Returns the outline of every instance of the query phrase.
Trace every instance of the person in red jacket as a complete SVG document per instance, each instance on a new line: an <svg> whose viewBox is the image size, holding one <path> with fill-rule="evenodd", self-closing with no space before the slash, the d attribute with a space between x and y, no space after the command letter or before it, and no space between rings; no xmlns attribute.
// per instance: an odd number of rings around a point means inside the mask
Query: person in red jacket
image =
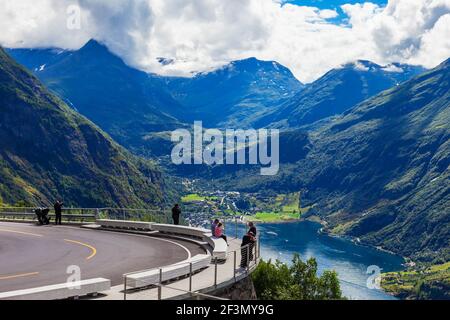
<svg viewBox="0 0 450 320"><path fill-rule="evenodd" d="M223 223L219 222L216 227L215 230L214 236L218 238L220 238L224 239L228 246L228 243L226 235L224 233L224 228Z"/></svg>

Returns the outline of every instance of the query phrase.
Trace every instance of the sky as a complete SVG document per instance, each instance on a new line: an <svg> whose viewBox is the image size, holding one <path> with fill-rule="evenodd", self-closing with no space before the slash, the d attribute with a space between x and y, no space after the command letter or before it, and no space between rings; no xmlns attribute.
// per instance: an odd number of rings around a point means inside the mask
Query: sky
<svg viewBox="0 0 450 320"><path fill-rule="evenodd" d="M216 69L231 61L251 57L279 62L289 68L299 80L305 83L313 81L331 69L359 59L369 60L381 64L396 62L420 65L431 68L450 57L450 0L373 0L369 2L349 0L125 0L0 0L0 45L15 48L20 47L33 48L56 47L67 49L78 49L92 37L103 43L114 53L120 56L128 64L141 70L166 75L190 76L196 73ZM157 61L160 56L174 62L163 65Z"/></svg>
<svg viewBox="0 0 450 320"><path fill-rule="evenodd" d="M364 3L364 0L282 0L281 3L282 5L287 4L294 4L300 6L306 6L315 7L321 9L330 9L335 10L338 14L337 18L328 19L329 22L334 23L343 23L347 22L348 18L345 14L341 7L342 5L349 4L353 4ZM379 5L381 7L386 5L388 1L386 0L373 0L369 2Z"/></svg>
<svg viewBox="0 0 450 320"><path fill-rule="evenodd" d="M351 4L362 3L365 1L359 0L285 0L282 2L287 3L295 4L301 6L309 6L316 7L322 9L331 9L340 7L342 5L347 4ZM371 2L382 6L386 5L388 1L386 0L372 0Z"/></svg>

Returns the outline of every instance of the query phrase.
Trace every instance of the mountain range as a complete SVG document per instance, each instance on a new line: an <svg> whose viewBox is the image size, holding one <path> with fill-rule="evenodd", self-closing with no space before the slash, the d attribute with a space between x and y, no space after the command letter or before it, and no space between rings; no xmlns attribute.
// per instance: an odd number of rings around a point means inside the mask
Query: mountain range
<svg viewBox="0 0 450 320"><path fill-rule="evenodd" d="M195 120L202 120L204 127L235 128L267 127L296 128L346 111L356 104L421 72L423 68L397 64L383 67L367 61L359 61L331 71L315 82L305 85L298 81L287 68L274 61L263 61L251 58L232 62L216 70L197 74L193 78L165 77L143 72L126 65L120 58L109 51L107 47L92 39L78 50L70 51L59 49L8 49L9 53L20 63L24 65L70 106L98 125L118 142L135 153L148 157L158 157L171 154L170 130L181 128L190 128Z"/></svg>
<svg viewBox="0 0 450 320"><path fill-rule="evenodd" d="M202 120L205 127L212 128L251 128L258 118L274 110L281 104L303 89L303 84L296 79L289 69L273 61L262 61L255 58L251 58L243 60L235 61L211 72L197 74L192 78L176 78L167 80L169 90L175 99L181 103L188 111L190 121Z"/></svg>
<svg viewBox="0 0 450 320"><path fill-rule="evenodd" d="M383 67L369 61L356 61L332 70L312 83L305 85L298 81L287 68L274 61L262 61L255 58L234 61L216 70L197 74L193 78L165 77L143 72L128 66L101 43L92 40L77 51L69 51L58 49L9 49L9 53L19 62L31 70L52 90L77 110L104 129L125 146L139 149L149 134L190 126L194 120L201 120L206 128L241 128L262 127L297 128L343 113L355 105L382 91L397 85L424 71L422 67L394 63Z"/></svg>
<svg viewBox="0 0 450 320"><path fill-rule="evenodd" d="M310 125L324 119L343 113L359 103L385 90L395 86L425 71L422 67L394 63L386 66L381 66L372 62L360 60L355 62L346 64L339 68L333 69L298 93L273 111L266 114L255 123L258 128L267 126L283 128L295 128Z"/></svg>
<svg viewBox="0 0 450 320"><path fill-rule="evenodd" d="M18 203L30 205L49 205L57 198L63 198L67 206L100 207L110 206L119 207L152 207L161 205L170 190L166 190L164 179L159 169L149 161L137 158L116 143L91 122L70 108L58 98L49 92L40 81L11 59L4 50L0 49L0 203L12 205Z"/></svg>
<svg viewBox="0 0 450 320"><path fill-rule="evenodd" d="M217 125L250 126L253 119L283 102L301 89L302 85L288 69L275 62L264 62L253 58L234 62L218 70L207 73L199 74L192 78L165 77L143 72L128 66L101 43L91 40L78 50L72 51L57 49L8 49L8 53L30 70L54 92L70 106L98 125L121 144L138 154L151 157L157 157L170 152L171 143L166 138L165 132L180 128L190 128L194 120L202 120L205 127L213 127Z"/></svg>
<svg viewBox="0 0 450 320"><path fill-rule="evenodd" d="M319 216L327 225L325 231L354 237L363 243L384 248L411 258L425 260L449 260L450 234L448 207L450 200L450 126L450 64L448 60L433 70L395 63L385 66L362 60L346 64L329 72L314 82L306 85L299 82L288 69L275 62L258 60L253 58L233 62L217 70L198 74L190 78L166 77L142 72L127 65L103 45L93 40L79 50L67 51L56 49L29 50L13 48L7 52L26 66L54 92L72 108L67 107L39 84L38 97L43 92L57 102L53 108L63 108L64 122L75 126L56 130L50 134L58 137L64 132L78 131L78 121L87 123L103 143L109 142L108 150L122 155L124 160L102 167L98 174L109 168L120 171L125 163L134 169L132 177L143 184L142 161L127 153L87 120L77 115L76 110L101 127L123 146L140 155L159 158L171 154L170 131L176 128L190 128L193 120L202 120L205 127L269 127L282 129L280 156L282 163L279 174L273 177L260 177L259 168L233 167L193 167L177 170L177 174L209 180L222 189L248 191L302 192L303 202L311 207L306 216ZM158 199L142 199L150 187L156 194L164 188L158 168L150 167L153 183L141 185L130 193L124 192L123 198L132 197L134 203L149 203ZM44 172L51 172L57 177L50 182L65 181L59 172L65 168L49 163L35 177L41 177ZM34 151L42 149L51 154L57 145L41 137ZM16 160L9 159L4 165L15 175L22 169L12 167ZM20 182L14 192L25 197L26 184L20 190ZM55 150L60 153L78 160L77 154ZM83 159L91 157L97 148L89 149ZM45 116L34 114L29 119L45 120ZM112 202L125 202L109 194ZM55 186L53 190L65 190L63 186ZM25 158L30 166L36 161ZM95 161L98 166L108 159ZM27 91L37 90L33 84ZM78 137L73 141L83 141L84 137ZM22 141L17 133L14 139ZM92 164L82 163L91 169ZM43 196L52 193L42 191Z"/></svg>
<svg viewBox="0 0 450 320"><path fill-rule="evenodd" d="M146 73L129 67L118 57L114 55L103 45L92 39L80 49L75 51L45 50L9 50L10 54L34 72L36 76L69 105L95 123L112 136L117 142L135 151L141 149L145 143L143 137L150 132L172 130L184 126L173 115L182 113L181 106L164 89L164 82L158 76Z"/></svg>
<svg viewBox="0 0 450 320"><path fill-rule="evenodd" d="M225 189L231 188L242 191L275 190L279 192L289 192L303 190L303 205L313 207L306 216L320 216L327 224L325 230L333 233L351 236L366 244L378 246L414 259L445 262L450 259L450 160L450 58L438 67L366 100L328 123L306 133L308 138L291 145L302 157L298 161L281 164L279 175L272 177L259 177L255 168L239 169L225 175L212 173L211 179Z"/></svg>

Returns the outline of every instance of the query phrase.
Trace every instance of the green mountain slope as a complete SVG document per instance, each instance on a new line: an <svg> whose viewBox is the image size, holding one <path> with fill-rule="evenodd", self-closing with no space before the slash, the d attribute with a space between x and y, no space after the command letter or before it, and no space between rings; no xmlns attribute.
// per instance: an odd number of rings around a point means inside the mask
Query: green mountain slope
<svg viewBox="0 0 450 320"><path fill-rule="evenodd" d="M309 183L316 191L327 190L328 195L321 200L327 208L328 221L340 232L353 236L373 245L381 245L390 250L409 256L450 258L450 152L450 64L448 60L438 68L416 78L397 88L385 92L362 104L318 135L316 149L309 157L315 161L320 171L314 173ZM331 200L329 192L335 193Z"/></svg>
<svg viewBox="0 0 450 320"><path fill-rule="evenodd" d="M164 181L160 172L151 164L132 157L90 122L72 110L57 98L48 92L40 82L23 68L17 64L0 47L0 196L1 202L12 204L21 201L34 205L50 204L57 197L61 197L67 205L90 207L117 206L128 207L136 206L147 207L162 204Z"/></svg>
<svg viewBox="0 0 450 320"><path fill-rule="evenodd" d="M205 127L238 128L249 128L254 126L255 121L264 115L276 109L282 103L301 90L303 86L293 75L290 70L274 61L262 61L255 58L250 58L242 60L234 61L229 64L211 72L201 73L192 78L167 78L168 86L173 95L186 109L186 113L191 121L202 120Z"/></svg>
<svg viewBox="0 0 450 320"><path fill-rule="evenodd" d="M258 120L256 126L268 126L284 128L294 128L309 125L332 116L339 115L365 100L383 91L393 87L425 71L426 70L420 67L400 64L392 64L387 66L383 66L367 61L360 60L353 63L346 64L340 68L331 70L314 82L308 85L300 92L280 106L273 113L268 113Z"/></svg>
<svg viewBox="0 0 450 320"><path fill-rule="evenodd" d="M226 188L251 191L257 191L266 188L279 192L305 190L303 198L304 205L315 205L309 214L319 215L328 222L328 231L357 237L364 243L385 248L403 255L424 260L438 259L443 262L450 260L450 59L437 68L421 75L399 86L384 92L362 103L327 125L308 134L310 146L308 153L294 164L290 163L282 164L278 175L271 177L259 177L253 172L239 171L220 180ZM291 149L304 150L301 145L291 145Z"/></svg>
<svg viewBox="0 0 450 320"><path fill-rule="evenodd" d="M415 269L401 272L391 272L382 275L381 285L384 290L402 299L439 300L450 300L450 262L444 264L438 265L415 267Z"/></svg>
<svg viewBox="0 0 450 320"><path fill-rule="evenodd" d="M152 154L153 143L149 146L145 136L153 132L177 129L184 126L176 117L182 117L183 109L171 96L166 90L164 81L161 77L143 72L127 66L119 57L110 52L106 46L94 40L91 40L78 50L74 51L39 50L31 50L23 49L9 50L10 54L20 63L28 67L49 89L53 91L69 105L111 135L114 140L133 151L147 155Z"/></svg>

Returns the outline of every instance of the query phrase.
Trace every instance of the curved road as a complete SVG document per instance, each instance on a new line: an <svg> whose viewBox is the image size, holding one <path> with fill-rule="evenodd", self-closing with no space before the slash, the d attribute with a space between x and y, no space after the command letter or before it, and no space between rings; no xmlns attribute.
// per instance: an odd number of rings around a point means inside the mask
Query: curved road
<svg viewBox="0 0 450 320"><path fill-rule="evenodd" d="M79 266L81 271L81 278L86 279L100 277L111 279L113 286L123 283L121 276L125 273L154 268L180 262L192 256L205 253L204 249L191 242L120 233L82 229L77 227L63 226L37 226L32 224L10 223L0 222L0 292L23 289L66 282L70 274L67 269L70 266Z"/></svg>

